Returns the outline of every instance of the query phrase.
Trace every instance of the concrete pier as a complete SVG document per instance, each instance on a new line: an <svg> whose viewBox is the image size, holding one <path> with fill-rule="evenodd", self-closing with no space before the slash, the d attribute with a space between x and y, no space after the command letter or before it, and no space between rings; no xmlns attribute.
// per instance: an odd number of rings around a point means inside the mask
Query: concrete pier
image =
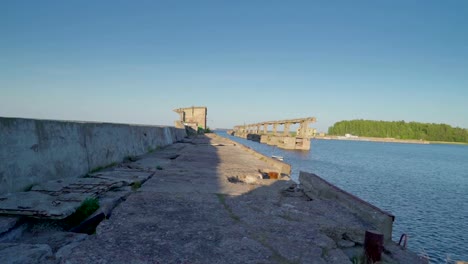
<svg viewBox="0 0 468 264"><path fill-rule="evenodd" d="M212 134L184 140L142 156L136 157L130 162L116 165L116 169L107 171L109 177L117 168L122 174L124 170L131 174L135 171L152 173L152 177L146 180L138 190L133 190L122 203L113 210L110 218L101 222L92 236L67 232L61 235L53 229L54 225L26 225L24 232L30 236L14 237L0 234L0 263L226 263L352 263L351 259L362 257L365 230L381 228L379 218L360 217L356 210L375 212L384 219L388 219L376 209L368 206L353 206L341 202L346 197L341 195L336 199L334 189L325 184L317 185L321 181L308 174L301 174L305 186L299 186L289 179L290 165L264 156L240 144ZM394 242L386 240L383 258L384 263L424 263L414 253L400 248ZM279 174L280 180L267 179L271 172ZM56 241L59 236L67 239L62 242Z"/></svg>
<svg viewBox="0 0 468 264"><path fill-rule="evenodd" d="M285 120L275 121L270 121L253 124L239 126L235 126L230 134L232 135L266 144L278 146L280 148L294 150L310 150L310 138L316 135L316 129L309 128L309 124L316 122L316 117L309 117L307 118L302 118ZM299 124L299 127L294 135L290 131L292 125ZM281 133L277 130L279 125L283 125L283 130ZM269 126L273 126L271 134L268 129Z"/></svg>

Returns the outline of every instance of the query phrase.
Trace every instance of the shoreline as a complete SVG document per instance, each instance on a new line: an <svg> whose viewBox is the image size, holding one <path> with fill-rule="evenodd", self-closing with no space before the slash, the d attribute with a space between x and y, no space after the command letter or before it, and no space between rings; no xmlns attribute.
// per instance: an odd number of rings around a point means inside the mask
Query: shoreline
<svg viewBox="0 0 468 264"><path fill-rule="evenodd" d="M337 140L354 141L375 142L390 143L413 144L419 144L424 145L435 144L444 145L442 144L453 145L461 145L468 146L468 143L462 142L456 142L436 141L418 140L402 139L388 138L366 137L355 137L333 136L315 136L317 137L313 137L313 139L326 140Z"/></svg>

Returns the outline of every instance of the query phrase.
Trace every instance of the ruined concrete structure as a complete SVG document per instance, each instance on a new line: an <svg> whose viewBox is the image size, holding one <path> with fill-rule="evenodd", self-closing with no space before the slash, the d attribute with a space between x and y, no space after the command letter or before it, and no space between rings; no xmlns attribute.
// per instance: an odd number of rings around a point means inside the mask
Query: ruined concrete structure
<svg viewBox="0 0 468 264"><path fill-rule="evenodd" d="M185 128L186 126L190 127L196 131L197 131L199 127L205 129L207 128L207 107L201 106L203 107L199 107L192 106L192 107L184 108L180 108L172 110L180 115L180 120L175 121L175 126L178 128Z"/></svg>
<svg viewBox="0 0 468 264"><path fill-rule="evenodd" d="M316 135L316 129L309 128L309 124L316 122L316 117L309 117L307 118L302 118L285 120L275 121L270 121L253 124L239 126L235 126L231 134L240 137L259 142L277 146L284 149L310 150L310 138ZM299 124L299 128L297 130L295 135L291 135L290 130L291 126L295 124ZM284 128L282 132L278 132L278 126L283 125ZM272 126L272 133L269 132L269 126Z"/></svg>

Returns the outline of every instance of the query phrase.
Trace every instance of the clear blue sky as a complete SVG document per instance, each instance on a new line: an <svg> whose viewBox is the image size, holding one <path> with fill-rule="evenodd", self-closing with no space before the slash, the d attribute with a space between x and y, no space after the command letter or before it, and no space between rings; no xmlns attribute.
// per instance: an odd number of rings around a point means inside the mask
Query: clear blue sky
<svg viewBox="0 0 468 264"><path fill-rule="evenodd" d="M318 119L317 128L323 132L336 121L351 119L397 120L443 123L468 128L468 0L433 1L195 1L42 1L4 0L0 2L0 116L5 116L170 125L179 117L172 109L202 104L209 108L208 123L213 128L229 128L234 125L279 119L314 116Z"/></svg>

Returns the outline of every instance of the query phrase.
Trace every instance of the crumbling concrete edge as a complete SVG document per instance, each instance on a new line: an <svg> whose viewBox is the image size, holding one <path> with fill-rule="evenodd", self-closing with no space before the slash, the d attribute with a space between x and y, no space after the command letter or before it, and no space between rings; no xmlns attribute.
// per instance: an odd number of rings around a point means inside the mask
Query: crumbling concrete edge
<svg viewBox="0 0 468 264"><path fill-rule="evenodd" d="M312 173L300 171L299 181L306 194L311 198L317 198L335 200L347 208L352 212L358 216L358 217L372 225L375 229L383 234L385 242L390 242L392 238L393 223L395 219L395 216L367 202L356 196L341 189L318 176Z"/></svg>

